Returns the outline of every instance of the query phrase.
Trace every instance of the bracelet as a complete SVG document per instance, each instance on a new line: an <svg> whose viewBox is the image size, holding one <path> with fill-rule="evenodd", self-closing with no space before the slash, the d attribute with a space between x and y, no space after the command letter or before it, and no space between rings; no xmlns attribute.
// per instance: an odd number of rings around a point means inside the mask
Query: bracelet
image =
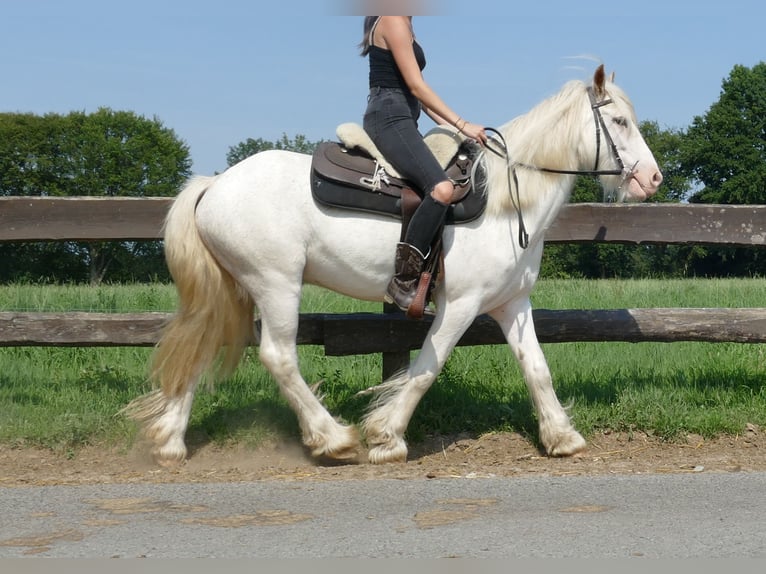
<svg viewBox="0 0 766 574"><path fill-rule="evenodd" d="M461 117L458 117L453 124L456 129L457 129L459 133L462 133L462 131L465 127L467 123L467 121L462 119ZM458 125L461 120L463 121L463 125L461 129Z"/></svg>

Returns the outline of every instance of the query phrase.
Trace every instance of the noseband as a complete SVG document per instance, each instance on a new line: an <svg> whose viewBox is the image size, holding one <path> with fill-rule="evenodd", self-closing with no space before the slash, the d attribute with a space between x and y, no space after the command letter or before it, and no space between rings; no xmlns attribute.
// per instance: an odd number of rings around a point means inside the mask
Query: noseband
<svg viewBox="0 0 766 574"><path fill-rule="evenodd" d="M511 199L519 218L519 245L525 250L529 245L529 236L522 217L518 179L516 172L517 167L548 173L571 175L602 176L607 175L622 175L623 178L618 189L631 177L638 162L633 165L630 169L626 169L623 161L603 118L600 108L614 102L611 98L598 101L592 87L588 87L587 91L592 109L596 131L596 156L593 170L569 170L548 168L535 166L521 162L515 162L511 160L505 140L500 132L493 128L484 128L499 139L500 150L493 148L489 138L485 148L498 156L505 159L508 167L508 180ZM598 170L601 148L601 137L602 131L612 158L618 169L604 170ZM516 187L516 197L514 200L511 182L511 178Z"/></svg>

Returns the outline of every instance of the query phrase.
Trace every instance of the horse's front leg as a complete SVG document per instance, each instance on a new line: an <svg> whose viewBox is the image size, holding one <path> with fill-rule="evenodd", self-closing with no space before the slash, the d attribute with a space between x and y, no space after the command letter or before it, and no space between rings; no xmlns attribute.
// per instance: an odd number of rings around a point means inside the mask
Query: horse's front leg
<svg viewBox="0 0 766 574"><path fill-rule="evenodd" d="M538 418L540 436L540 440L547 453L552 456L567 456L572 455L584 449L587 443L575 429L555 393L549 368L537 338L533 322L531 305L528 297L507 303L488 314L495 319L502 329L507 340L519 363Z"/></svg>
<svg viewBox="0 0 766 574"><path fill-rule="evenodd" d="M381 385L367 390L361 393L375 392L377 396L374 408L363 420L363 430L369 447L368 458L371 463L375 464L406 461L408 451L404 436L407 427L416 407L440 372L453 348L475 317L475 306L453 304L437 316L415 361L408 370L396 375Z"/></svg>

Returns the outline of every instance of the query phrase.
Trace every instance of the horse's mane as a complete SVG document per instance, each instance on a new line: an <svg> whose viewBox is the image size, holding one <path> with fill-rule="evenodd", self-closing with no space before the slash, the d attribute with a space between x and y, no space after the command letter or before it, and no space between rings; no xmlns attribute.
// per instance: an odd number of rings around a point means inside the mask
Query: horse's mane
<svg viewBox="0 0 766 574"><path fill-rule="evenodd" d="M584 81L572 80L564 85L560 91L539 103L527 113L517 117L499 128L507 143L510 157L514 162L554 169L576 169L582 162L582 155L588 151L567 144L590 116L590 108L585 105L587 86ZM486 154L488 177L487 185L488 203L486 212L490 215L502 214L513 208L509 191L506 162L490 154ZM546 194L556 191L555 181L566 182L558 175L523 169L518 172L523 179L519 196L522 208L532 207L544 201ZM610 83L609 87L610 95L626 100L623 92Z"/></svg>

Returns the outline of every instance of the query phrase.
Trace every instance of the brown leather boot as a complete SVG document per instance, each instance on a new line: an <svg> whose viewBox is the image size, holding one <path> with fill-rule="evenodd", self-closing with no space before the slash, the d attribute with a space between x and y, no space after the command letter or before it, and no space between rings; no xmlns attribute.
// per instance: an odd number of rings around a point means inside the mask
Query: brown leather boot
<svg viewBox="0 0 766 574"><path fill-rule="evenodd" d="M415 298L421 273L423 270L425 257L417 248L407 243L397 243L396 253L395 274L388 285L385 297L386 302L395 304L402 310L406 312Z"/></svg>

